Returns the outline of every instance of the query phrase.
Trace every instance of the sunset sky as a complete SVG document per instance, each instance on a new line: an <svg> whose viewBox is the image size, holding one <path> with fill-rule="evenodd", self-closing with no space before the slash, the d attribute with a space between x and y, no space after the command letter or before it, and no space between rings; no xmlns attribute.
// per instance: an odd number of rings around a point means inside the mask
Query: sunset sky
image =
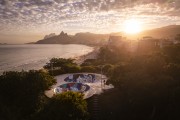
<svg viewBox="0 0 180 120"><path fill-rule="evenodd" d="M151 29L168 25L180 24L180 0L0 0L0 43L23 43L36 41L43 38L47 34L54 33L59 34L62 30L70 34L74 34L78 32L108 33L124 31L126 22L129 20L135 19L141 27L141 30Z"/></svg>

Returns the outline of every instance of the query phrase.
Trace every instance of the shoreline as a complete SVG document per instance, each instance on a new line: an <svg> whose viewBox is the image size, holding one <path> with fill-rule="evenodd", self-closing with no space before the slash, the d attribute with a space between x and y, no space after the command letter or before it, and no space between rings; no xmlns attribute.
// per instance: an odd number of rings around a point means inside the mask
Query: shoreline
<svg viewBox="0 0 180 120"><path fill-rule="evenodd" d="M83 55L73 57L71 58L75 60L74 61L77 65L81 65L86 59L96 59L99 52L100 47L96 47L98 46L92 48L94 49L90 52L88 52ZM14 71L20 71L24 70L25 71L30 71L26 69L21 68L23 69L19 70L16 70L18 69L12 70L1 70L0 68L0 75L4 74L3 73L3 72ZM43 69L43 66L41 66L41 67L33 69L29 69L32 70L38 70Z"/></svg>
<svg viewBox="0 0 180 120"><path fill-rule="evenodd" d="M17 61L12 60L8 60L15 56L14 54L10 54L10 55L5 54L4 56L0 56L5 59L4 62L2 58L0 65L0 74L1 76L4 72L13 71L17 71L19 72L23 70L25 71L34 70L38 70L43 69L43 67L52 57L53 59L55 55L56 57L54 58L66 58L64 59L71 58L75 60L73 61L79 65L86 59L91 58L93 57L92 56L95 56L95 52L98 47L96 46L90 46L82 45L82 48L80 44L80 49L79 49L78 45L77 47L75 45L74 50L73 49L69 53L67 48L67 51L61 52L56 52L57 51L63 51L63 46L62 49L58 45L56 51L55 50L56 47L52 46L48 47L49 48L54 48L52 49L46 53L44 51L46 47L46 45L40 49L39 48L39 45L35 46L35 48L38 48L37 50L38 50L37 52L44 53L44 55L34 54L36 51L34 51L34 45L32 48L31 44L28 48L30 48L28 51L28 55L27 52L27 48L25 52L21 52L23 53L17 55L15 59ZM19 49L16 49L20 51L27 47L26 46L25 47L13 46L8 46L2 49L8 50L10 47L17 48ZM31 54L32 52L33 57L34 58L32 58L28 56L29 52L30 49ZM53 52L54 53L52 55L51 52ZM22 55L20 56L18 58L18 55ZM23 43L22 46L24 46ZM72 46L68 47L71 48L71 47ZM77 51L76 49L78 47ZM7 58L7 62L6 60ZM89 48L90 47L92 48ZM62 53L64 54L61 54ZM94 57L93 58L96 58ZM55 51L55 53L54 52Z"/></svg>
<svg viewBox="0 0 180 120"><path fill-rule="evenodd" d="M96 59L99 52L100 47L95 47L92 49L94 50L84 55L78 56L74 58L75 60L75 64L76 62L79 66L80 65L87 59Z"/></svg>

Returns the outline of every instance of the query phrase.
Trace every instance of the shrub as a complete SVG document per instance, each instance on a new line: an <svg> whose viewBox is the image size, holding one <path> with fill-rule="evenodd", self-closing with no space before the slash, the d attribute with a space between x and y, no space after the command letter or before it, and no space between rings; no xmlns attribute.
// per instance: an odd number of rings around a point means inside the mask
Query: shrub
<svg viewBox="0 0 180 120"><path fill-rule="evenodd" d="M93 66L82 66L81 68L81 72L96 72L96 68Z"/></svg>
<svg viewBox="0 0 180 120"><path fill-rule="evenodd" d="M40 71L32 70L28 72L23 71L21 72L11 72L13 71L2 73L4 74L0 76L0 101L0 105L3 109L4 112L1 112L1 109L0 112L0 119L24 119L29 117L33 114L41 109L46 99L45 98L44 91L49 89L52 85L56 83L55 79L46 72ZM2 118L1 117L1 116L5 116ZM3 114L3 113L6 113L7 114Z"/></svg>
<svg viewBox="0 0 180 120"><path fill-rule="evenodd" d="M67 120L83 120L87 119L88 115L87 110L87 104L85 100L83 99L83 95L80 93L74 92L68 91L70 92L66 92L59 94L55 95L53 98L52 97L48 104L40 114L40 118L43 120L60 120L58 119Z"/></svg>

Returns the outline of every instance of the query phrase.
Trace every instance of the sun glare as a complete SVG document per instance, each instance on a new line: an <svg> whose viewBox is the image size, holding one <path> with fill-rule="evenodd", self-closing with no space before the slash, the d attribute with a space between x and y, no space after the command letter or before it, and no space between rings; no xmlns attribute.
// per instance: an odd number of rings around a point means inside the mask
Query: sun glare
<svg viewBox="0 0 180 120"><path fill-rule="evenodd" d="M140 22L134 19L130 19L130 20L125 21L124 26L124 32L128 34L135 34L141 32L141 27Z"/></svg>

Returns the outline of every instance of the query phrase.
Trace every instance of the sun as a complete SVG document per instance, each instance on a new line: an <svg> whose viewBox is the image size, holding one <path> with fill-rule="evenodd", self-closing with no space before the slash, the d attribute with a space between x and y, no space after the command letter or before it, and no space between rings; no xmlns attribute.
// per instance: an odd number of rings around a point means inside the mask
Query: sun
<svg viewBox="0 0 180 120"><path fill-rule="evenodd" d="M138 20L134 19L130 19L130 20L125 21L124 26L124 32L128 34L135 34L141 32L142 29L141 28L140 22Z"/></svg>

